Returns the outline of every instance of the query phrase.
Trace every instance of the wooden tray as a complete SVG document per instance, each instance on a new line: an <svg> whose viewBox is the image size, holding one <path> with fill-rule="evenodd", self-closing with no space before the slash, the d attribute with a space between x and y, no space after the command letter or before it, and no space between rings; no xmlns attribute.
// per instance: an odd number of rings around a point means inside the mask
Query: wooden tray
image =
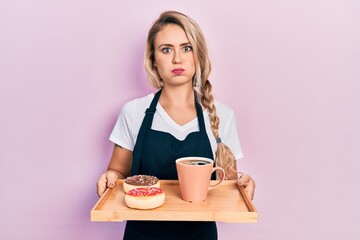
<svg viewBox="0 0 360 240"><path fill-rule="evenodd" d="M257 211L247 196L243 187L238 186L236 180L231 180L224 181L222 185L213 190L209 191L206 201L199 203L189 203L181 199L179 184L177 180L160 180L161 187L166 195L165 203L158 208L150 210L139 210L128 208L125 203L122 182L119 178L114 189L107 189L103 195L95 205L91 211L91 221L113 221L136 220L154 220L177 221L212 221L235 222L257 222ZM217 181L211 181L212 186Z"/></svg>

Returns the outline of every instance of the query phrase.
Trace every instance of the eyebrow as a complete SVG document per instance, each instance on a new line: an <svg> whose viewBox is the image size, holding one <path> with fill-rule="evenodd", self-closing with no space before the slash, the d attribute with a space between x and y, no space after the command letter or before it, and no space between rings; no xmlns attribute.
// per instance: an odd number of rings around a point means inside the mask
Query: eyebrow
<svg viewBox="0 0 360 240"><path fill-rule="evenodd" d="M166 44L161 44L157 47L159 48L166 47L174 47L174 45L165 43ZM180 46L192 45L188 42L187 42L185 43L180 44Z"/></svg>

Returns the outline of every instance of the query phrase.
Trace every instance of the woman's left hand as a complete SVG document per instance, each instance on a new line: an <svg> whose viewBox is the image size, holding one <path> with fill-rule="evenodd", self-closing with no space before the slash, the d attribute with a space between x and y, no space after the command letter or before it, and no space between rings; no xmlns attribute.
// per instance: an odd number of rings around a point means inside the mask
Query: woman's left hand
<svg viewBox="0 0 360 240"><path fill-rule="evenodd" d="M251 199L252 200L254 196L255 186L255 182L250 176L246 174L242 174L239 178L238 180L238 184L241 186L244 186L245 190L247 194Z"/></svg>

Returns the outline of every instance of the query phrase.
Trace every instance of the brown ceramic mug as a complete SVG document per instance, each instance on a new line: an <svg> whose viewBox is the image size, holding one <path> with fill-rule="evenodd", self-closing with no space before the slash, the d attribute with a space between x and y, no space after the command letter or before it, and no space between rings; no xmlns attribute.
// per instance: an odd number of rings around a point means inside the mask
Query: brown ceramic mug
<svg viewBox="0 0 360 240"><path fill-rule="evenodd" d="M220 167L213 167L214 162L215 161L209 158L197 157L184 157L176 160L176 166L179 182L181 194L182 199L189 202L200 202L205 201L208 191L214 189L219 186L225 178L225 174L224 170ZM217 170L222 171L222 179L216 184L210 187L210 182L212 173Z"/></svg>

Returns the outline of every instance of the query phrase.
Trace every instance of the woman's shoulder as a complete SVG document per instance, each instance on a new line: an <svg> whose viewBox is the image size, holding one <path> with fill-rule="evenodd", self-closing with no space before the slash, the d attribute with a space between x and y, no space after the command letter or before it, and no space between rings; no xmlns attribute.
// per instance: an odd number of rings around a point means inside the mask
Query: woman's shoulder
<svg viewBox="0 0 360 240"><path fill-rule="evenodd" d="M141 97L135 98L125 103L122 108L122 111L128 112L132 112L136 110L136 112L141 111L141 109L143 109L145 110L150 104L154 96L154 93L150 93L146 95Z"/></svg>

